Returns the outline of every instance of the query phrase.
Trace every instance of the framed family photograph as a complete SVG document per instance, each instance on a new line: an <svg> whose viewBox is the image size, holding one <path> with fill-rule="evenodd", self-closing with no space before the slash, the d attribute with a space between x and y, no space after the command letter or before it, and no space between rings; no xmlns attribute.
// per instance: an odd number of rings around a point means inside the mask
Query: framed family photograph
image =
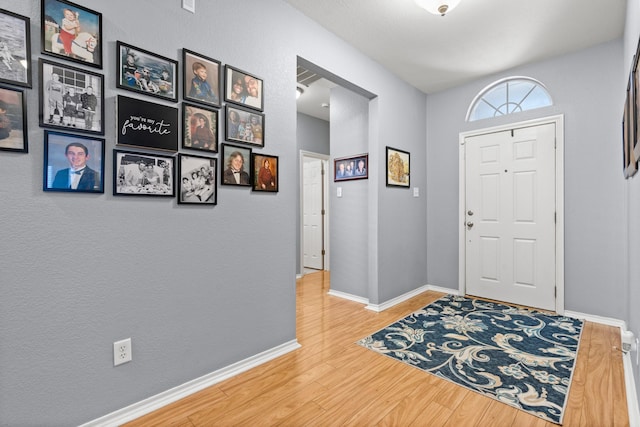
<svg viewBox="0 0 640 427"><path fill-rule="evenodd" d="M183 96L185 100L203 104L209 106L220 107L220 98L221 62L212 58L196 53L187 49L183 49L183 77L184 87Z"/></svg>
<svg viewBox="0 0 640 427"><path fill-rule="evenodd" d="M118 40L116 44L117 50L117 78L116 87L176 102L177 98L177 72L178 62L176 61L130 45Z"/></svg>
<svg viewBox="0 0 640 427"><path fill-rule="evenodd" d="M225 139L231 142L239 142L264 147L264 125L265 119L264 114L239 107L227 105L225 106L226 114Z"/></svg>
<svg viewBox="0 0 640 427"><path fill-rule="evenodd" d="M263 106L264 102L263 95L263 80L251 74L228 65L226 65L224 78L225 82L225 101L246 106L263 112Z"/></svg>
<svg viewBox="0 0 640 427"><path fill-rule="evenodd" d="M386 147L386 186L392 186L410 188L410 153L405 151L389 147Z"/></svg>
<svg viewBox="0 0 640 427"><path fill-rule="evenodd" d="M0 83L5 83L30 88L32 87L31 54L30 27L30 18L2 9L0 9Z"/></svg>
<svg viewBox="0 0 640 427"><path fill-rule="evenodd" d="M368 179L368 154L362 154L362 155L338 158L334 159L334 181L341 181L363 179Z"/></svg>
<svg viewBox="0 0 640 427"><path fill-rule="evenodd" d="M252 173L253 191L278 192L278 157L270 155L252 153Z"/></svg>
<svg viewBox="0 0 640 427"><path fill-rule="evenodd" d="M218 150L218 111L184 102L183 105L183 118L182 147L192 149L216 153Z"/></svg>
<svg viewBox="0 0 640 427"><path fill-rule="evenodd" d="M173 156L167 156L127 151L114 149L113 153L114 169L113 195L140 196L156 196L171 197L175 196L175 160Z"/></svg>
<svg viewBox="0 0 640 427"><path fill-rule="evenodd" d="M248 148L226 144L222 144L222 160L223 164L221 167L221 185L246 186L251 186L250 165L252 151Z"/></svg>
<svg viewBox="0 0 640 427"><path fill-rule="evenodd" d="M40 94L39 124L43 127L63 129L103 135L105 131L104 126L104 80L102 75L66 65L55 63L40 59L39 64L40 88Z"/></svg>
<svg viewBox="0 0 640 427"><path fill-rule="evenodd" d="M179 154L179 189L178 204L192 204L217 205L217 195L215 178L217 173L216 169L217 165L217 159L209 157Z"/></svg>
<svg viewBox="0 0 640 427"><path fill-rule="evenodd" d="M26 100L23 90L0 86L0 150L12 151L28 153L28 142Z"/></svg>
<svg viewBox="0 0 640 427"><path fill-rule="evenodd" d="M41 5L42 53L54 56L62 59L76 62L101 69L103 64L102 53L102 14L66 0L42 0Z"/></svg>
<svg viewBox="0 0 640 427"><path fill-rule="evenodd" d="M173 107L134 98L118 95L116 103L117 137L117 144L178 152L178 136L179 130L178 109Z"/></svg>
<svg viewBox="0 0 640 427"><path fill-rule="evenodd" d="M632 63L631 82L633 96L631 97L633 120L634 125L633 134L633 151L635 159L640 159L640 66L640 40L637 46L637 51Z"/></svg>
<svg viewBox="0 0 640 427"><path fill-rule="evenodd" d="M91 137L51 131L45 131L44 150L43 191L77 192L104 193L104 164L105 140Z"/></svg>

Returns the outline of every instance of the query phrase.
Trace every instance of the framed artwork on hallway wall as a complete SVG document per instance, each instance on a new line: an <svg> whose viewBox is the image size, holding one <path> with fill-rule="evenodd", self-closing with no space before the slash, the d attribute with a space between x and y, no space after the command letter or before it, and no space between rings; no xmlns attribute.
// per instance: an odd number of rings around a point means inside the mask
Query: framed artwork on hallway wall
<svg viewBox="0 0 640 427"><path fill-rule="evenodd" d="M32 87L31 54L30 27L30 18L2 9L0 9L0 82L30 88Z"/></svg>
<svg viewBox="0 0 640 427"><path fill-rule="evenodd" d="M231 142L237 142L264 147L265 141L264 133L265 119L265 114L240 107L232 106L226 104L226 115L225 139Z"/></svg>
<svg viewBox="0 0 640 427"><path fill-rule="evenodd" d="M636 126L636 119L634 85L633 68L629 75L624 107L622 123L623 160L623 174L626 179L632 177L636 174L638 167L638 162L634 149ZM635 64L635 57L632 63Z"/></svg>
<svg viewBox="0 0 640 427"><path fill-rule="evenodd" d="M113 167L114 173L113 196L154 196L175 197L175 162L172 156L126 151L113 149Z"/></svg>
<svg viewBox="0 0 640 427"><path fill-rule="evenodd" d="M334 159L334 182L341 181L363 179L368 179L368 153L356 156L338 158Z"/></svg>
<svg viewBox="0 0 640 427"><path fill-rule="evenodd" d="M224 185L251 187L251 175L250 171L251 165L251 159L252 149L226 144L222 144L222 149L221 164L220 168L221 172L221 184Z"/></svg>
<svg viewBox="0 0 640 427"><path fill-rule="evenodd" d="M636 159L640 159L640 71L639 67L640 57L640 42L639 40L636 54L632 62L631 85L633 95L632 100L632 110L634 126L633 133L633 152Z"/></svg>
<svg viewBox="0 0 640 427"><path fill-rule="evenodd" d="M66 0L42 0L41 7L41 17L42 53L66 60L102 69L102 14Z"/></svg>
<svg viewBox="0 0 640 427"><path fill-rule="evenodd" d="M263 97L263 80L256 76L226 64L224 77L225 83L225 101L245 106L256 110L263 111L264 100Z"/></svg>
<svg viewBox="0 0 640 427"><path fill-rule="evenodd" d="M221 88L221 62L219 61L183 48L183 99L213 107L220 107Z"/></svg>
<svg viewBox="0 0 640 427"><path fill-rule="evenodd" d="M28 152L27 104L25 95L23 90L6 87L0 85L0 150L12 151L26 153Z"/></svg>
<svg viewBox="0 0 640 427"><path fill-rule="evenodd" d="M196 105L184 102L183 104L182 139L182 148L204 151L212 153L217 153L218 149L218 110L211 109Z"/></svg>
<svg viewBox="0 0 640 427"><path fill-rule="evenodd" d="M388 186L410 188L410 153L405 151L389 147L386 147L386 185Z"/></svg>
<svg viewBox="0 0 640 427"><path fill-rule="evenodd" d="M278 171L278 157L272 155L252 153L251 161L252 167L251 171L252 173L253 191L272 192L278 192L278 182L279 178Z"/></svg>
<svg viewBox="0 0 640 427"><path fill-rule="evenodd" d="M179 154L178 161L179 170L178 175L179 194L178 195L178 204L217 205L216 179L217 169L217 158Z"/></svg>

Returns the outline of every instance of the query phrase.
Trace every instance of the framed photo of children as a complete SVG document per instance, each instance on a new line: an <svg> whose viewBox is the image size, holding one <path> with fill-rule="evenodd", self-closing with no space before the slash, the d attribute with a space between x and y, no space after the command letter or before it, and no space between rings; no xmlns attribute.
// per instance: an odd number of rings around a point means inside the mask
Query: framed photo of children
<svg viewBox="0 0 640 427"><path fill-rule="evenodd" d="M105 140L84 136L51 131L45 131L44 152L43 191L104 193L104 158Z"/></svg>
<svg viewBox="0 0 640 427"><path fill-rule="evenodd" d="M263 79L228 65L225 65L225 101L246 106L263 112Z"/></svg>
<svg viewBox="0 0 640 427"><path fill-rule="evenodd" d="M160 196L171 197L175 196L175 177L174 173L175 167L174 157L153 154L149 154L113 149L114 172L113 195L142 196Z"/></svg>
<svg viewBox="0 0 640 427"><path fill-rule="evenodd" d="M364 154L358 156L338 158L334 160L334 181L341 181L363 179L368 179L368 154Z"/></svg>
<svg viewBox="0 0 640 427"><path fill-rule="evenodd" d="M220 97L221 65L220 61L205 56L194 52L187 49L183 49L183 76L184 87L183 96L185 100L199 103L210 106L220 107Z"/></svg>
<svg viewBox="0 0 640 427"><path fill-rule="evenodd" d="M116 45L117 49L117 78L116 87L176 102L177 98L177 61L161 56L139 48L117 41Z"/></svg>
<svg viewBox="0 0 640 427"><path fill-rule="evenodd" d="M208 157L179 154L179 191L178 204L192 204L217 205L217 195L215 179L217 172L217 159Z"/></svg>
<svg viewBox="0 0 640 427"><path fill-rule="evenodd" d="M386 147L386 186L392 186L410 188L410 153L405 151L389 147Z"/></svg>
<svg viewBox="0 0 640 427"><path fill-rule="evenodd" d="M251 186L251 178L250 173L251 149L227 144L222 144L222 157L223 165L221 165L221 185L247 186Z"/></svg>
<svg viewBox="0 0 640 427"><path fill-rule="evenodd" d="M225 139L231 142L239 142L264 147L264 126L265 118L264 114L239 107L227 105L225 106L226 114Z"/></svg>
<svg viewBox="0 0 640 427"><path fill-rule="evenodd" d="M102 75L73 67L39 59L40 90L39 123L41 127L64 129L88 133L103 135L105 131L104 126L104 80Z"/></svg>
<svg viewBox="0 0 640 427"><path fill-rule="evenodd" d="M102 14L84 7L65 0L42 0L41 5L41 33L42 37L41 44L43 53L67 60L76 62L101 69L103 64L102 53Z"/></svg>
<svg viewBox="0 0 640 427"><path fill-rule="evenodd" d="M0 82L31 88L32 84L31 57L30 28L30 19L0 8Z"/></svg>
<svg viewBox="0 0 640 427"><path fill-rule="evenodd" d="M28 153L28 142L26 100L23 90L0 86L0 150L12 151Z"/></svg>
<svg viewBox="0 0 640 427"><path fill-rule="evenodd" d="M252 173L253 191L278 192L278 157L269 155L252 153Z"/></svg>
<svg viewBox="0 0 640 427"><path fill-rule="evenodd" d="M218 150L218 111L191 104L185 102L183 105L183 118L182 147L192 149L216 153Z"/></svg>

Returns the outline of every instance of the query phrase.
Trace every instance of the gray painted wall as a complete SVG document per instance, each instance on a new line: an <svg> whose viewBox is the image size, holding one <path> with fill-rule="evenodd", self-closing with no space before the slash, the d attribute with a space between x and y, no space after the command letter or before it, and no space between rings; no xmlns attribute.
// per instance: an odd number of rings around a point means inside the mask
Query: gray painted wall
<svg viewBox="0 0 640 427"><path fill-rule="evenodd" d="M195 15L180 9L180 2L167 0L147 2L84 0L82 5L103 13L104 69L106 88L106 138L105 195L42 192L43 130L38 127L38 82L27 92L30 148L28 155L3 152L0 156L1 231L0 262L2 296L0 303L0 425L75 425L84 423L295 339L296 219L298 215L298 154L296 141L295 72L299 55L380 97L374 102L376 122L370 125L369 148L375 168L384 167L380 149L388 142L415 154L415 180L425 186L424 152L426 96L280 0L219 0L197 3ZM264 78L265 104L265 147L256 151L280 156L280 191L276 194L253 194L245 188L219 187L217 207L177 206L175 200L112 196L112 150L115 146L115 95L137 96L115 88L116 39L179 60L183 46ZM380 202L381 227L369 225L373 243L390 233L387 250L375 247L367 268L381 274L369 280L370 292L393 297L425 283L426 234L425 205L416 206L406 191L390 191L395 197L387 197L382 174L369 183L369 203ZM40 55L40 1L4 0L2 8L31 17L33 66ZM129 337L133 338L133 362L113 368L112 342ZM398 224L411 232L409 237L395 233ZM252 11L243 15L240 29L237 11ZM405 253L421 260L411 264ZM403 126L407 117L417 126ZM377 258L386 259L378 268Z"/></svg>
<svg viewBox="0 0 640 427"><path fill-rule="evenodd" d="M620 127L622 104L619 94L624 93L625 82L619 78L622 61L622 40L616 40L583 51L515 69L450 90L428 96L428 141L427 168L429 187L427 215L428 224L429 284L458 289L458 134L465 131L562 113L565 119L565 308L569 310L620 319L628 317L628 308L624 297L626 293L625 274L625 245L626 237L624 204L625 190L621 176ZM474 96L493 81L512 75L522 75L534 78L544 83L555 101L555 106L503 119L491 119L465 124L465 113Z"/></svg>
<svg viewBox="0 0 640 427"><path fill-rule="evenodd" d="M640 234L640 193L640 175L636 174L633 178L625 181L626 199L627 203L625 209L627 215L625 223L627 228L626 243L628 250L627 265L626 292L620 296L626 301L628 313L628 329L634 333L636 337L640 336L640 277L640 239L637 238ZM640 36L640 0L628 0L624 41L624 63L618 79L624 82L628 78L634 56L636 52ZM639 368L636 363L632 363L635 378L636 390L640 390L640 375ZM625 91L621 89L618 94L618 111L622 111ZM636 355L632 354L631 360L636 361ZM622 173L617 176L622 180ZM637 395L639 404L640 396Z"/></svg>
<svg viewBox="0 0 640 427"><path fill-rule="evenodd" d="M368 215L368 192L369 180L359 180L334 182L333 177L335 172L331 163L331 178L329 182L329 207L330 215L329 228L331 279L331 289L368 299L368 252L370 247L367 233ZM369 100L346 89L337 86L331 90L330 102L331 106L330 117L331 150L332 158L351 157L368 152ZM337 197L337 188L341 188L342 197Z"/></svg>
<svg viewBox="0 0 640 427"><path fill-rule="evenodd" d="M301 113L297 113L297 120L296 137L298 152L302 150L325 155L330 155L330 126L329 122ZM300 254L301 237L300 234L300 215L296 215L296 253ZM300 261L300 256L296 256L296 272L299 276L302 272ZM300 212L300 196L298 192L297 200L298 212ZM298 164L298 176L300 176L300 164Z"/></svg>

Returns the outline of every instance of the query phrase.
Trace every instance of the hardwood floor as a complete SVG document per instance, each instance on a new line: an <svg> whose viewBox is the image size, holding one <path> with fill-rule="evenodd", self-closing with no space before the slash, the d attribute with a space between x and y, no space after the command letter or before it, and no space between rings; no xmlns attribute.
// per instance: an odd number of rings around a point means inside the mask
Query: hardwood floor
<svg viewBox="0 0 640 427"><path fill-rule="evenodd" d="M327 295L329 288L329 273L319 272L304 276L297 284L297 338L302 348L197 393L129 423L126 427L155 426L197 427L204 426L473 426L552 427L556 425L388 358L354 344L359 339L438 299L442 294L429 291L380 313L365 310L362 304ZM621 354L614 346L620 348L620 334L616 328L586 321L563 424L569 426L619 427L629 425Z"/></svg>

